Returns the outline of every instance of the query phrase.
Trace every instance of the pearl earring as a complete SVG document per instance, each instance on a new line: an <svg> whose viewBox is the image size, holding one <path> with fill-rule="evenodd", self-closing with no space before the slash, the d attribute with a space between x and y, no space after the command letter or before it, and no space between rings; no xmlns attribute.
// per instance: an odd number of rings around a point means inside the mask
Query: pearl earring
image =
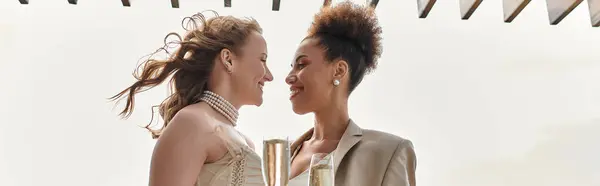
<svg viewBox="0 0 600 186"><path fill-rule="evenodd" d="M336 80L333 81L333 85L336 86L338 86L340 83L340 81L336 79Z"/></svg>

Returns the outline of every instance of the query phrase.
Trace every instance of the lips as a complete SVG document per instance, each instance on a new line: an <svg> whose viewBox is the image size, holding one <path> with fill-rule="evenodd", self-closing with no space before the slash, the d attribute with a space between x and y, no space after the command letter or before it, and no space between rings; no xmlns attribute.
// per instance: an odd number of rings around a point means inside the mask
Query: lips
<svg viewBox="0 0 600 186"><path fill-rule="evenodd" d="M259 84L259 88L262 92L264 85L263 84Z"/></svg>
<svg viewBox="0 0 600 186"><path fill-rule="evenodd" d="M291 88L290 86L290 99L292 99L302 92L303 91L303 87L292 86Z"/></svg>

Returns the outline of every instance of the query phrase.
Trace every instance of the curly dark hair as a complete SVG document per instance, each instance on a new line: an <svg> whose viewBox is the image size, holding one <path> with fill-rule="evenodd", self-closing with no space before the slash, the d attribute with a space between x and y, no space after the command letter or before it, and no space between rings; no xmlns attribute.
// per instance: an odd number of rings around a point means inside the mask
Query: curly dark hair
<svg viewBox="0 0 600 186"><path fill-rule="evenodd" d="M326 60L332 62L338 59L342 59L348 62L350 71L350 81L349 92L351 93L362 80L365 74L372 72L377 67L377 61L382 53L381 37L382 29L379 25L374 9L367 6L358 5L348 1L346 1L333 6L326 6L322 8L320 12L315 15L312 25L309 29L307 38L313 38L318 40L318 44L324 48Z"/></svg>
<svg viewBox="0 0 600 186"><path fill-rule="evenodd" d="M240 53L239 49L244 43L249 35L253 32L262 33L262 29L256 20L251 18L243 19L227 16L220 16L214 11L208 10L217 16L207 19L202 12L183 19L182 25L187 32L183 38L177 33L169 33L165 39L165 46L159 49L155 54L161 51L166 51L170 56L167 60L149 58L142 63L134 73L136 81L131 85L109 99L114 101L123 97L127 98L126 106L119 114L125 118L130 116L134 109L135 95L160 84L172 77L170 84L172 94L159 105L159 112L164 120L162 127L156 130L150 128L153 119L144 127L151 132L153 138L158 138L160 134L177 112L189 105L199 102L203 92L207 89L207 85L216 59L221 50L228 49L236 53ZM172 55L166 50L174 45L178 48ZM179 39L170 43L166 41L169 36L174 36Z"/></svg>

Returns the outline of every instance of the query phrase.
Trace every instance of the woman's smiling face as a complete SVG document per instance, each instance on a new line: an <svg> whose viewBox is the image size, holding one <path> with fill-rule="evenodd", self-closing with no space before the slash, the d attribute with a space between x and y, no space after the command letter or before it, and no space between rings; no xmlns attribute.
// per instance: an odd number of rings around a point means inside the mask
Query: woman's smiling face
<svg viewBox="0 0 600 186"><path fill-rule="evenodd" d="M313 112L327 105L331 102L331 98L334 86L332 82L334 81L334 74L335 70L333 65L326 60L324 50L318 43L317 39L308 38L301 42L301 43L297 50L292 63L292 68L287 77L286 82L290 87L290 99L292 103L294 112L298 114L304 114Z"/></svg>

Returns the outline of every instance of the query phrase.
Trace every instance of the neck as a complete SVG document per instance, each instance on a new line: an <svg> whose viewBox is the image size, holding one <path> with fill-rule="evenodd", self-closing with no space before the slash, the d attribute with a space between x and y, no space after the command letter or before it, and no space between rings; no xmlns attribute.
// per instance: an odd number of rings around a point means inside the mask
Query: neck
<svg viewBox="0 0 600 186"><path fill-rule="evenodd" d="M217 89L213 89L209 91L211 91L222 97L231 104L233 105L236 110L240 110L239 109L241 106L242 105L237 103L240 103L235 99L233 99L237 97L230 92L232 91L225 91Z"/></svg>
<svg viewBox="0 0 600 186"><path fill-rule="evenodd" d="M240 109L241 105L240 101L235 98L238 98L228 83L221 83L227 81L216 82L212 81L208 83L208 90L213 92L217 94L222 97L235 107L236 111ZM218 78L211 77L211 80L217 79Z"/></svg>
<svg viewBox="0 0 600 186"><path fill-rule="evenodd" d="M349 118L347 106L347 101L344 101L343 104L331 104L325 108L324 108L319 111L314 113L315 118L314 129L312 139L317 140L340 140L344 133L349 123Z"/></svg>

